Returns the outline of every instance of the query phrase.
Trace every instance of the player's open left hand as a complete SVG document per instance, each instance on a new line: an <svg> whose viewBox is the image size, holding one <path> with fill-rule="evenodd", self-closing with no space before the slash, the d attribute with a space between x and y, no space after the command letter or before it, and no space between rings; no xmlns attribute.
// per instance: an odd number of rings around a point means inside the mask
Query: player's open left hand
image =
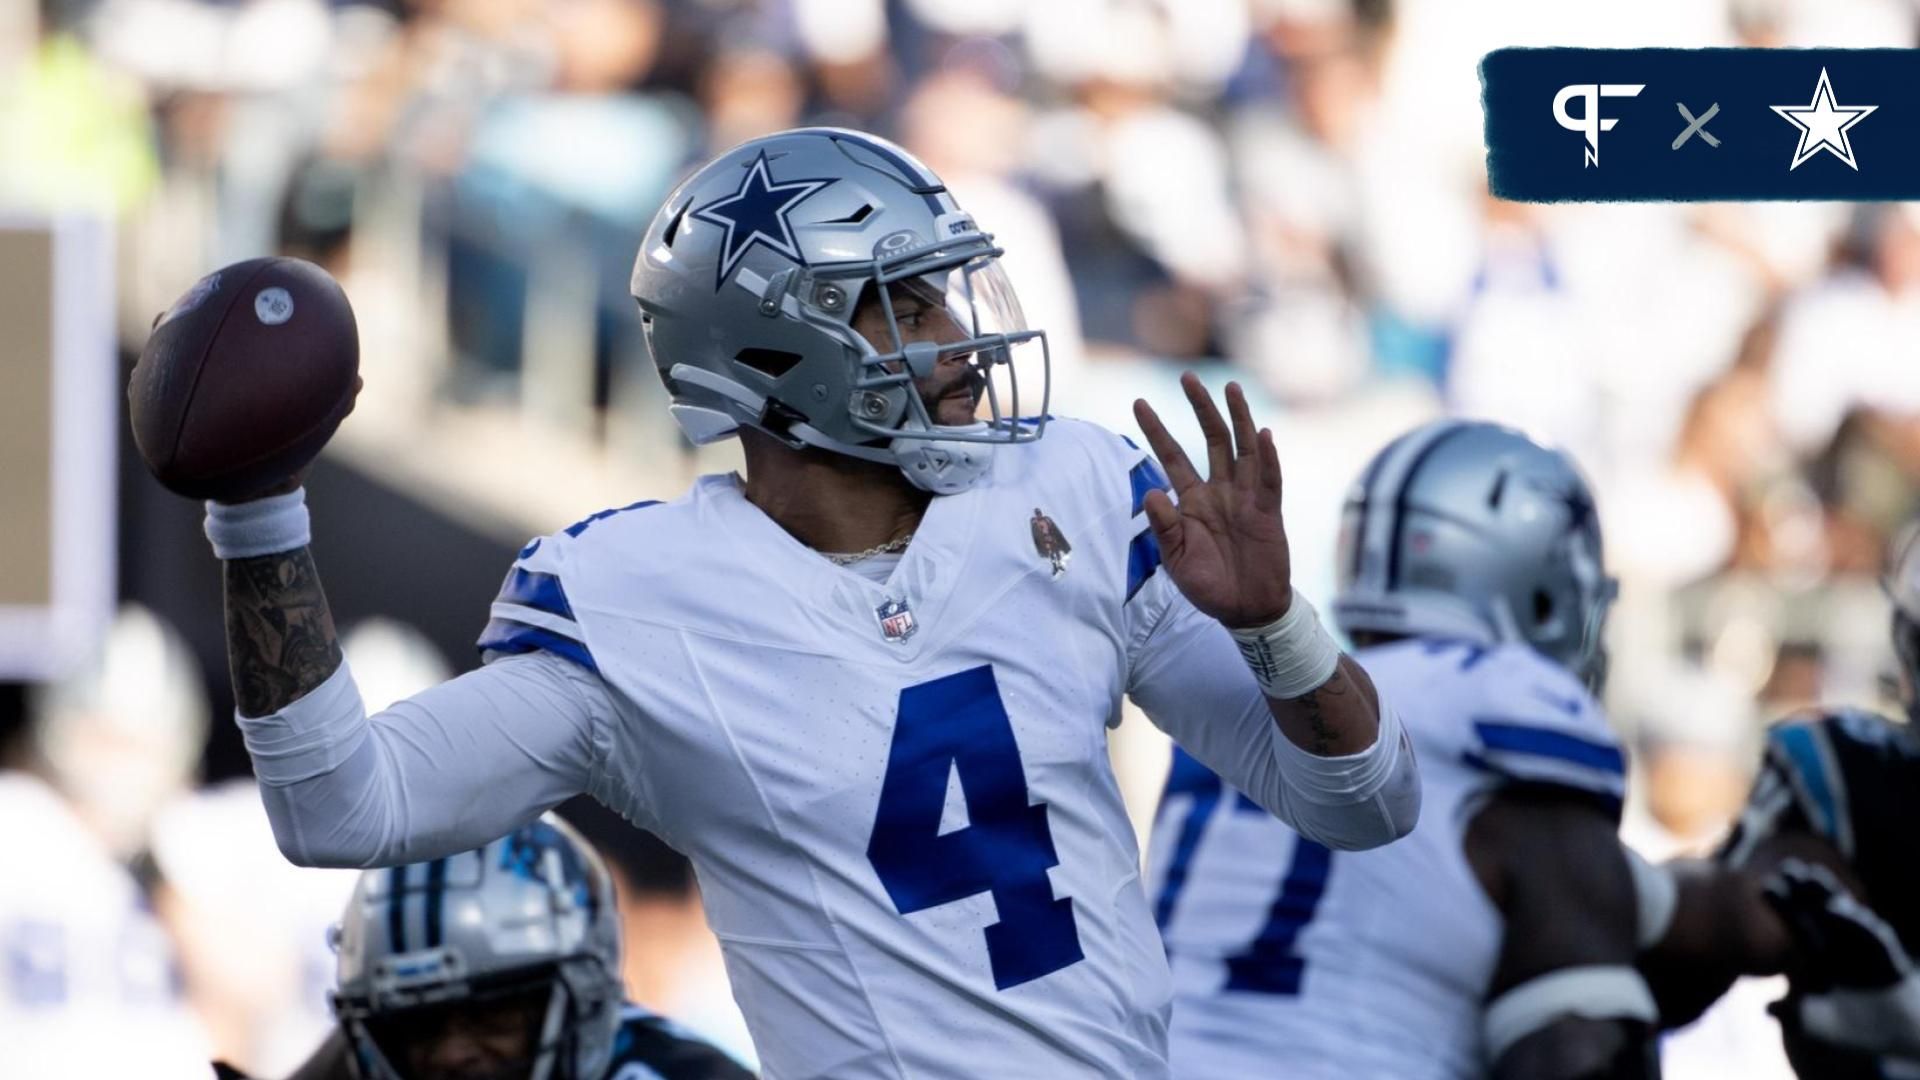
<svg viewBox="0 0 1920 1080"><path fill-rule="evenodd" d="M1271 430L1255 428L1240 384L1229 383L1226 392L1231 428L1196 375L1186 373L1181 382L1206 440L1210 464L1204 481L1145 400L1135 401L1135 417L1166 473L1178 501L1159 490L1148 493L1144 506L1161 551L1162 565L1194 607L1233 628L1261 626L1280 618L1291 604L1290 553L1280 513L1282 480L1279 461Z"/></svg>

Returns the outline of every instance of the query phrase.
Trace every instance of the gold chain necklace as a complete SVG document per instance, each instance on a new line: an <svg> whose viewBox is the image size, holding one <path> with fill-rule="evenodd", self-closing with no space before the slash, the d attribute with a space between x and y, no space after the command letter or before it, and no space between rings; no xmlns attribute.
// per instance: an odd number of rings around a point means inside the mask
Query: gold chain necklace
<svg viewBox="0 0 1920 1080"><path fill-rule="evenodd" d="M852 554L820 553L828 560L838 566L845 566L875 556L903 551L913 539L914 533L909 533L903 536Z"/></svg>
<svg viewBox="0 0 1920 1080"><path fill-rule="evenodd" d="M837 566L845 566L878 555L901 552L909 545L915 534L911 532L905 535L888 541L856 553L843 554L820 552L822 556ZM736 471L729 474L736 487L744 498L746 488L745 479Z"/></svg>

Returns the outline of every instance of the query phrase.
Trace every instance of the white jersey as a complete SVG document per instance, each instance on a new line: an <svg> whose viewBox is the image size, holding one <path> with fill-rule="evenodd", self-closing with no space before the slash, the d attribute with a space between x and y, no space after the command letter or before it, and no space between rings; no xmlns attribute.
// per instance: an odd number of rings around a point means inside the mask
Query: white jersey
<svg viewBox="0 0 1920 1080"><path fill-rule="evenodd" d="M748 502L732 476L706 476L683 499L605 512L526 546L510 570L481 643L489 665L366 720L345 670L274 717L242 721L278 839L297 860L386 866L474 846L582 788L687 854L767 1075L778 1078L1163 1076L1169 972L1139 878L1138 848L1107 755L1107 733L1128 693L1156 723L1274 812L1348 846L1384 842L1411 824L1419 785L1389 714L1373 747L1349 760L1371 782L1343 804L1306 803L1286 780L1306 754L1286 741L1224 628L1189 605L1162 571L1142 507L1146 492L1165 483L1141 450L1093 425L1054 420L1042 441L998 447L991 475L965 492L933 498L912 543L884 582L832 565Z"/></svg>
<svg viewBox="0 0 1920 1080"><path fill-rule="evenodd" d="M1190 756L1177 754L1150 846L1155 913L1167 945L1176 989L1171 1050L1175 1077L1227 1080L1274 1074L1294 1080L1461 1080L1485 1076L1481 1015L1504 935L1501 914L1484 893L1464 854L1465 828L1488 794L1510 782L1557 785L1608 800L1617 808L1624 786L1624 758L1597 704L1571 675L1525 646L1481 647L1446 642L1406 641L1357 653L1383 697L1394 699L1417 756L1425 789L1421 819L1411 836L1380 850L1339 853L1299 836L1269 815L1248 812L1247 800Z"/></svg>
<svg viewBox="0 0 1920 1080"><path fill-rule="evenodd" d="M9 1077L152 1077L168 1080L211 1077L210 1050L203 1031L180 997L179 976L167 937L144 904L134 882L52 789L27 773L0 771L0 820L9 844L8 870L0 875L0 1074Z"/></svg>

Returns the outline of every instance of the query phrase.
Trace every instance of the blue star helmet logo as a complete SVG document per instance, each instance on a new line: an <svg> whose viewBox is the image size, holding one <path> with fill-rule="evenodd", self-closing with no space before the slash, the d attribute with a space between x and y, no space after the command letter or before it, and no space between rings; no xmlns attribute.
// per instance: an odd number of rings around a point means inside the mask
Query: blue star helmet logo
<svg viewBox="0 0 1920 1080"><path fill-rule="evenodd" d="M794 238L788 216L798 204L834 182L834 178L793 180L775 183L770 176L768 156L763 150L747 171L736 193L695 209L693 217L726 230L716 277L716 292L747 252L758 243L802 265L806 264Z"/></svg>

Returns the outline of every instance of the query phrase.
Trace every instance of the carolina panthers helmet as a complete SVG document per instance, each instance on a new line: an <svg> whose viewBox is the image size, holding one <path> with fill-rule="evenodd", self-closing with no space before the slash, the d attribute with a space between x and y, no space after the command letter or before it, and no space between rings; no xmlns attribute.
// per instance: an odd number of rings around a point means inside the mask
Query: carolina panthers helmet
<svg viewBox="0 0 1920 1080"><path fill-rule="evenodd" d="M1339 588L1331 611L1345 633L1442 637L1482 643L1525 642L1598 689L1606 671L1602 627L1617 585L1603 570L1601 533L1589 487L1570 457L1509 428L1484 422L1442 419L1400 437L1375 456L1351 490L1345 506L1338 558Z"/></svg>
<svg viewBox="0 0 1920 1080"><path fill-rule="evenodd" d="M998 260L1002 251L957 204L938 177L896 145L872 135L834 128L803 128L750 140L701 168L669 195L648 229L631 278L651 356L671 396L671 414L696 445L717 441L747 424L797 449L806 445L898 466L915 485L939 495L965 489L986 472L993 446L1039 439L1045 423L1019 423L1025 406L1015 354L1032 355L1039 369L1039 414L1046 414L1051 370L1044 332L1030 329ZM964 358L991 408L991 419L962 425L938 425L913 387L943 358ZM907 341L894 311L890 287L908 288L945 309L966 337L953 342ZM851 326L863 298L883 304L891 338L876 346Z"/></svg>
<svg viewBox="0 0 1920 1080"><path fill-rule="evenodd" d="M525 1080L599 1080L612 1056L623 999L618 921L610 875L598 855L560 818L551 813L482 848L438 860L363 872L336 933L339 985L332 1001L362 1080L417 1080L406 1068L407 1044L450 1010L479 1010L504 1002L522 1001L529 1019Z"/></svg>
<svg viewBox="0 0 1920 1080"><path fill-rule="evenodd" d="M1920 716L1920 521L1908 525L1893 546L1893 555L1881 583L1893 607L1892 632L1893 645L1902 674L1909 713Z"/></svg>

